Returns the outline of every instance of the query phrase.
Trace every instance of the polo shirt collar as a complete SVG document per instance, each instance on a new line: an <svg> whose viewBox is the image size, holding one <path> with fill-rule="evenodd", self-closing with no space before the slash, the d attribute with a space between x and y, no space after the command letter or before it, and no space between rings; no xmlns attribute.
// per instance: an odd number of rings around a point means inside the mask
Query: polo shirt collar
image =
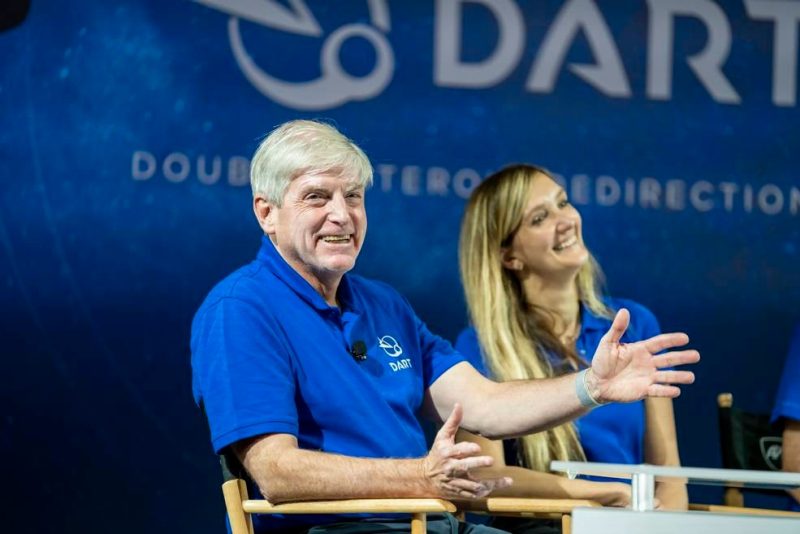
<svg viewBox="0 0 800 534"><path fill-rule="evenodd" d="M287 263L277 250L269 238L265 234L262 238L261 247L257 255L257 260L267 266L271 272L288 286L301 298L318 311L326 311L336 307L330 306L318 292L296 271ZM337 297L343 308L356 311L358 301L354 297L348 275L346 273L340 282L337 292Z"/></svg>

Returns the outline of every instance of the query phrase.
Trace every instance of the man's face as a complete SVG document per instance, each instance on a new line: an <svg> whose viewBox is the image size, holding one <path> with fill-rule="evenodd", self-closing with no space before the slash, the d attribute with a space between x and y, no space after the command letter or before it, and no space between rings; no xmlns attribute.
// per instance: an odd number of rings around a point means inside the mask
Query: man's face
<svg viewBox="0 0 800 534"><path fill-rule="evenodd" d="M286 190L281 207L271 207L265 228L282 257L299 273L316 287L318 282L327 285L338 282L343 274L352 269L362 246L367 224L364 200L364 188L355 177L345 174L304 174L292 180Z"/></svg>

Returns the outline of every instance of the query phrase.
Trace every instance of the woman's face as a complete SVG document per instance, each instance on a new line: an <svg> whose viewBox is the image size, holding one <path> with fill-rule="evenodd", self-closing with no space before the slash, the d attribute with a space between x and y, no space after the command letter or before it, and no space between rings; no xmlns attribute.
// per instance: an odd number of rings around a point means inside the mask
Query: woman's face
<svg viewBox="0 0 800 534"><path fill-rule="evenodd" d="M566 193L561 186L544 174L537 174L532 182L527 203L521 223L504 254L504 266L521 276L534 275L544 279L576 274L582 265L588 260L589 254L582 240L580 213L568 202Z"/></svg>

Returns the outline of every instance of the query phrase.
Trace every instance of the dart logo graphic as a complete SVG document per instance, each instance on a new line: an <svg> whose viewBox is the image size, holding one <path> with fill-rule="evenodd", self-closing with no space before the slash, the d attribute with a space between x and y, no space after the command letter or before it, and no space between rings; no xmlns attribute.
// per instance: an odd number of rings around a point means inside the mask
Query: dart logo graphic
<svg viewBox="0 0 800 534"><path fill-rule="evenodd" d="M396 340L396 339L389 335L386 335L378 338L378 346L384 350L388 356L395 358L403 354L403 349Z"/></svg>
<svg viewBox="0 0 800 534"><path fill-rule="evenodd" d="M258 66L248 53L241 38L239 23L240 19L283 31L317 38L322 37L322 30L304 0L289 0L288 7L275 0L194 0L196 2L229 14L228 28L229 40L235 58L246 79L263 94L277 103L299 110L315 111L334 108L351 101L367 100L381 93L391 80L394 69L394 59L393 52L384 34L391 29L387 0L368 0L371 24L346 24L327 35L322 45L320 59L321 77L305 82L290 82L274 77ZM364 38L374 48L376 60L371 72L365 76L354 77L343 69L339 60L339 53L344 42L354 37Z"/></svg>

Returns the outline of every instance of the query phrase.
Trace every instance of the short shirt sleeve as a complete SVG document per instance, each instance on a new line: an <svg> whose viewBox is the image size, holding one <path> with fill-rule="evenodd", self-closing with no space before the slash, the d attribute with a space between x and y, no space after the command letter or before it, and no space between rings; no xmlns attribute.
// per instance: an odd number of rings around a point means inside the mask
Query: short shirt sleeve
<svg viewBox="0 0 800 534"><path fill-rule="evenodd" d="M448 341L432 333L420 319L416 318L418 336L422 357L424 373L424 383L426 388L430 387L439 377L456 364L464 361L464 357L454 349Z"/></svg>
<svg viewBox="0 0 800 534"><path fill-rule="evenodd" d="M783 418L795 420L800 420L800 386L798 386L798 377L800 377L800 325L797 325L794 331L784 366L772 416L773 421Z"/></svg>
<svg viewBox="0 0 800 534"><path fill-rule="evenodd" d="M488 371L482 355L479 342L476 331L473 327L468 327L461 332L456 341L455 349L464 356L469 363L484 376L488 376Z"/></svg>
<svg viewBox="0 0 800 534"><path fill-rule="evenodd" d="M269 433L285 433L298 435L298 419L294 400L295 384L292 361L277 323L269 319L269 314L254 304L236 298L226 297L203 307L193 321L191 341L194 397L196 401L205 411L210 427L213 446L217 453L229 445L243 439Z"/></svg>

